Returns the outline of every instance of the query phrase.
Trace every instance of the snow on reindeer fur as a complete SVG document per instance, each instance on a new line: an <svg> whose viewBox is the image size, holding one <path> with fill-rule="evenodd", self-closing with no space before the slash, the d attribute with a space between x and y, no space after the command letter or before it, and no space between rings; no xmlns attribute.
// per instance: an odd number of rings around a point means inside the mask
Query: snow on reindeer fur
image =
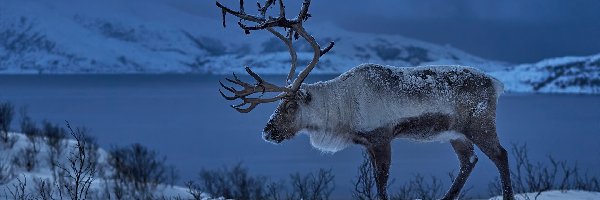
<svg viewBox="0 0 600 200"><path fill-rule="evenodd" d="M310 97L310 102L300 107L294 121L294 129L309 134L312 146L325 152L335 152L340 151L360 138L377 136L387 140L396 136L399 123L411 120L417 120L422 116L443 117L450 117L450 124L442 129L402 135L396 137L420 141L444 141L461 138L462 134L450 129L466 112L473 117L478 117L494 111L497 98L502 92L503 88L502 83L478 70L473 68L457 66L430 66L411 68L401 68L369 64L363 64L331 80L312 84L303 84L300 91ZM278 117L277 110L271 120Z"/></svg>

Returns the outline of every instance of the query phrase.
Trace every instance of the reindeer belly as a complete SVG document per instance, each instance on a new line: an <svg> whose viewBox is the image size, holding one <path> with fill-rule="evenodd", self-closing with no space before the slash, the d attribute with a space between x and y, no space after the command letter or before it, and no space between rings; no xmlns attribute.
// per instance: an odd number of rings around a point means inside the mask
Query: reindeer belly
<svg viewBox="0 0 600 200"><path fill-rule="evenodd" d="M395 137L421 142L436 142L434 141L444 142L457 139L464 139L464 135L452 130L453 122L451 115L443 113L427 113L420 116L406 118L404 119L394 127L394 131Z"/></svg>

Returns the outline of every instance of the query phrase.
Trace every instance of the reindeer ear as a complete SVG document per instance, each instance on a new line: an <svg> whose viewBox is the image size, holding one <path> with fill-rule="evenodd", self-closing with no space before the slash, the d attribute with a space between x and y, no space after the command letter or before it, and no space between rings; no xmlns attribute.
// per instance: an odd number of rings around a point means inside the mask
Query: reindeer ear
<svg viewBox="0 0 600 200"><path fill-rule="evenodd" d="M312 95L310 93L306 93L306 96L304 100L305 104L309 104L312 100Z"/></svg>
<svg viewBox="0 0 600 200"><path fill-rule="evenodd" d="M301 89L300 91L299 89L298 96L299 100L305 104L309 104L312 100L312 97L310 93L306 91Z"/></svg>

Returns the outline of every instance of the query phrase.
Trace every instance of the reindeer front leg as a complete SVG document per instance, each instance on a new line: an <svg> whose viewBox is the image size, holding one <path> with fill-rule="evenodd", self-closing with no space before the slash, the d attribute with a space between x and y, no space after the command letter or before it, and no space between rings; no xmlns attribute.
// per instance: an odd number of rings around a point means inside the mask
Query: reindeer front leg
<svg viewBox="0 0 600 200"><path fill-rule="evenodd" d="M390 143L383 143L385 144L380 144L369 146L367 148L371 159L371 163L374 170L374 176L376 180L376 184L379 198L382 200L387 200L387 184L389 176L389 170L391 162L391 147Z"/></svg>

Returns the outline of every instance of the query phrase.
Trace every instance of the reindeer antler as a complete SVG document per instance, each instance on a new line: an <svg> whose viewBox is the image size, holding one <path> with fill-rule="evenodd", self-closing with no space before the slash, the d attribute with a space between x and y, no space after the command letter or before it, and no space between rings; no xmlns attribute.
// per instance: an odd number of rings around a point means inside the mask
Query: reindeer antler
<svg viewBox="0 0 600 200"><path fill-rule="evenodd" d="M219 89L220 94L227 100L234 100L239 99L243 100L243 103L236 105L232 105L231 107L242 113L246 113L250 111L255 108L258 104L263 103L273 102L278 100L284 97L287 92L291 92L290 88L280 87L275 85L267 82L263 80L260 76L253 72L249 67L245 67L246 72L254 78L258 82L254 85L241 81L233 72L234 79L225 78L230 82L243 87L244 89L240 91L235 89L236 88L225 86L220 80L219 82L222 87L235 95L231 97L226 95ZM264 94L266 92L282 92L281 94L273 98L266 99L254 98L248 98L249 95L254 94L259 92ZM249 108L240 108L248 104L250 104Z"/></svg>
<svg viewBox="0 0 600 200"><path fill-rule="evenodd" d="M273 102L285 97L288 94L298 91L302 83L318 62L320 57L328 52L334 46L334 42L330 42L328 46L322 49L316 41L303 27L303 22L307 20L311 16L308 12L311 0L304 0L299 13L295 18L291 19L286 18L285 8L283 0L266 0L264 7L257 3L260 16L252 15L245 12L244 5L244 1L240 0L240 11L235 11L224 6L216 1L217 6L222 9L223 26L226 26L225 18L227 13L235 16L240 19L238 25L243 29L246 34L250 34L251 31L266 29L286 44L289 50L291 61L291 67L287 79L288 84L294 76L297 64L297 54L293 46L293 39L303 38L310 44L314 51L314 55L312 60L291 84L286 87L282 87L266 82L246 66L246 72L254 78L257 82L256 84L249 84L238 79L234 73L234 79L226 79L227 81L243 87L244 89L239 91L220 83L223 88L233 93L233 97L227 96L220 91L221 95L228 100L242 99L243 103L233 106L237 111L244 113L249 112L261 103ZM263 93L268 92L282 92L275 97L267 99L255 98L248 98L249 95L254 94L259 92ZM279 1L279 17L266 16L267 11L275 1ZM277 31L275 27L283 28L286 32L285 36ZM256 23L255 25L249 26L242 22L247 21ZM251 104L247 109L240 108L247 104Z"/></svg>

